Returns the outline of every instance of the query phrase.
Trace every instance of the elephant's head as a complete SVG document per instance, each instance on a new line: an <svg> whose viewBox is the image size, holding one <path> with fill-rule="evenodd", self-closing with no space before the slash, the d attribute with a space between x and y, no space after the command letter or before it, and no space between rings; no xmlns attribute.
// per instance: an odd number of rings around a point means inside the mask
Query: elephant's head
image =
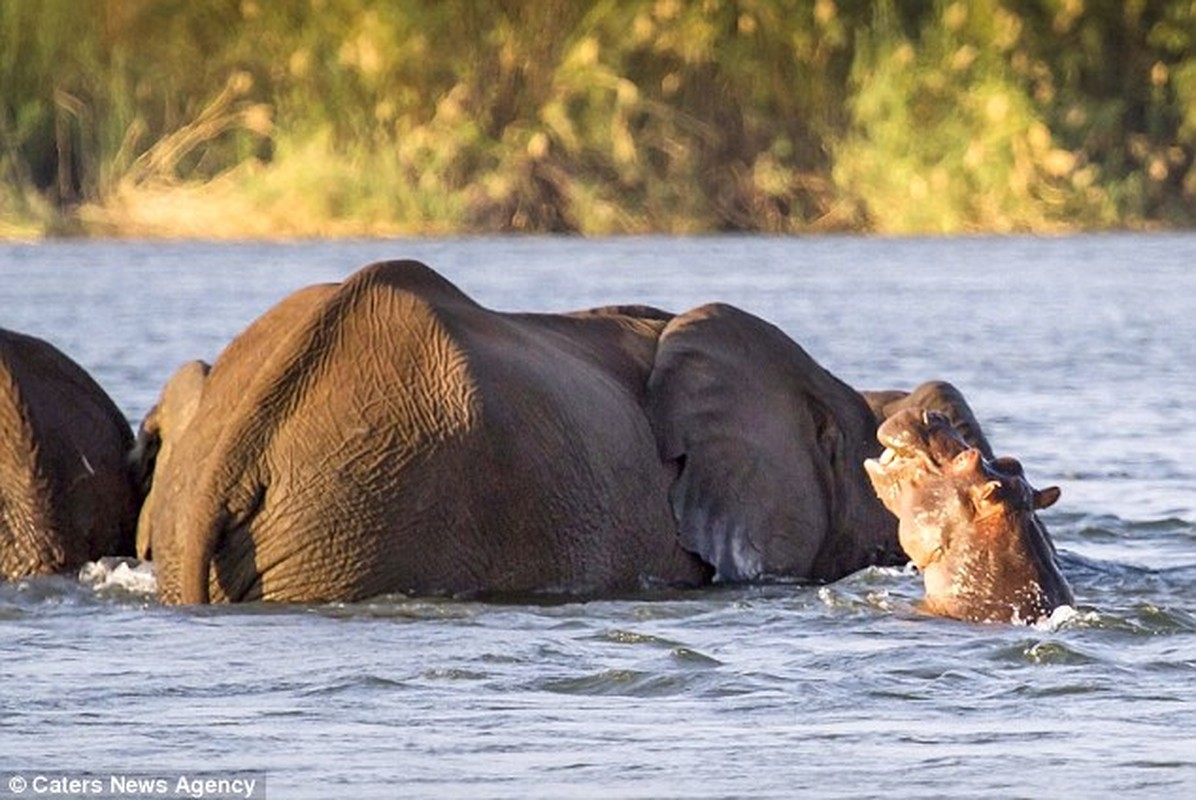
<svg viewBox="0 0 1196 800"><path fill-rule="evenodd" d="M833 376L780 329L735 307L712 303L672 319L661 336L648 389L648 409L662 458L678 471L669 495L682 544L715 568L719 580L740 581L776 577L823 581L836 580L865 566L900 562L894 521L876 501L861 464L880 449L874 440L875 418L861 395Z"/></svg>
<svg viewBox="0 0 1196 800"><path fill-rule="evenodd" d="M1039 491L1029 485L1019 462L1012 458L988 459L961 437L944 414L908 408L887 419L876 436L886 448L881 457L864 463L879 498L899 520L899 539L903 549L924 576L927 609L936 614L972 621L1033 621L1050 614L1057 606L1073 604L1072 590L1056 565L1053 543L1035 512L1056 503L1060 491L1054 487Z"/></svg>

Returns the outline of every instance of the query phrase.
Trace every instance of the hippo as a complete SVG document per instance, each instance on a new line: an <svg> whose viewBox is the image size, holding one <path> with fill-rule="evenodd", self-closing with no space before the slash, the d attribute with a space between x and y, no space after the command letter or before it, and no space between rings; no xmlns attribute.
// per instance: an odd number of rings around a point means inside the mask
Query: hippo
<svg viewBox="0 0 1196 800"><path fill-rule="evenodd" d="M990 458L967 442L945 414L909 407L888 418L877 430L877 439L886 447L881 457L866 460L865 469L883 505L899 519L899 544L923 576L927 612L966 621L1031 623L1049 616L1057 607L1074 605L1072 590L1058 567L1053 542L1035 512L1053 505L1061 495L1057 486L1038 491L1029 484L1020 463L1014 458Z"/></svg>

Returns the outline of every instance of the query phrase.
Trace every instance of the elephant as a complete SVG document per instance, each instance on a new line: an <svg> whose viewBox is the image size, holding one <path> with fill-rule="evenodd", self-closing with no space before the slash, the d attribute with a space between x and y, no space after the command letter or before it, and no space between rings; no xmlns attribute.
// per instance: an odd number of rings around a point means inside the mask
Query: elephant
<svg viewBox="0 0 1196 800"><path fill-rule="evenodd" d="M11 581L33 575L68 572L103 556L132 556L138 504L125 459L134 438L129 423L101 387L76 363L48 342L26 334L0 329L0 576Z"/></svg>
<svg viewBox="0 0 1196 800"><path fill-rule="evenodd" d="M1033 622L1050 615L1057 607L1074 605L1073 592L1057 564L1055 549L1048 532L1035 512L1053 505L1061 495L1057 486L1037 491L1027 482L1021 463L1010 457L992 459L962 437L944 413L906 407L883 421L876 436L886 448L880 457L866 461L865 467L880 499L899 520L899 542L923 576L926 609L933 614L978 622Z"/></svg>
<svg viewBox="0 0 1196 800"><path fill-rule="evenodd" d="M816 581L835 580L868 565L904 563L895 521L873 494L862 463L879 452L875 416L862 395L832 376L778 328L731 305L711 304L677 315L642 306L617 306L560 314L498 312L481 306L423 263L393 260L367 266L341 283L312 286L281 301L232 341L211 365L187 364L171 379L141 427L136 452L149 489L138 523L138 550L154 560L161 597L166 603L351 601L386 593L485 597L533 592L581 596L774 577Z"/></svg>
<svg viewBox="0 0 1196 800"><path fill-rule="evenodd" d="M501 314L483 309L435 272L413 261L369 266L339 285L316 285L291 296L262 316L220 354L206 374L188 420L171 420L169 403L158 404L142 427L140 453L156 455L137 535L144 553L151 555L165 602L354 600L385 593L473 595L557 590L583 594L637 590L642 583L697 584L707 581L709 569L677 543L666 498L670 469L656 457L653 436L640 404L663 318L651 309L613 308L568 315Z"/></svg>
<svg viewBox="0 0 1196 800"><path fill-rule="evenodd" d="M780 329L729 305L711 304L674 318L662 333L648 387L648 414L657 436L660 456L679 470L669 494L682 544L714 567L719 580L744 581L771 578L832 581L870 565L897 563L901 558L891 520L876 501L862 470L864 459L876 453L874 417L863 397L818 364Z"/></svg>

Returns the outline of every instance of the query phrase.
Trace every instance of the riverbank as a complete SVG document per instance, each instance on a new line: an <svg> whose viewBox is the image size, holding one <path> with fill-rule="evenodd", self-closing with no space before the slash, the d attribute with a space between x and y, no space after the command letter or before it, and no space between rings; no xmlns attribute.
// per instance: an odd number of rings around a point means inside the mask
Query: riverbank
<svg viewBox="0 0 1196 800"><path fill-rule="evenodd" d="M44 201L27 204L21 213L0 216L0 240L35 240L63 238L234 240L484 235L503 233L563 233L590 236L629 235L697 235L732 232L708 214L664 215L645 213L614 203L575 204L567 202L572 190L584 194L585 188L563 191L564 205L549 210L539 206L539 219L517 209L501 220L484 187L465 187L457 192L423 198L420 210L407 213L389 192L380 189L387 176L379 172L369 176L370 187L334 159L306 164L302 180L293 180L285 174L297 170L259 165L245 166L206 182L161 181L117 186L102 198L60 209ZM861 199L827 193L821 216L798 219L771 214L752 219L738 231L776 235L811 235L834 233L889 235L973 235L1021 233L1053 235L1117 230L1136 231L1188 229L1193 226L1140 218L1062 218L1035 204L1016 207L1011 214L999 211L1000 198L977 197L974 205L998 209L983 218L942 199L942 186L932 189L915 176L908 188L908 202L919 206L894 215L861 214ZM544 216L568 220L568 224L542 225Z"/></svg>

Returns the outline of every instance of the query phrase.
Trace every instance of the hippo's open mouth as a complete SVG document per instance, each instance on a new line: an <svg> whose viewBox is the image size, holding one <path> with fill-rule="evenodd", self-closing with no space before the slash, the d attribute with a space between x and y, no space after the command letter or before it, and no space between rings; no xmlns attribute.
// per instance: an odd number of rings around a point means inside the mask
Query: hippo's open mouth
<svg viewBox="0 0 1196 800"><path fill-rule="evenodd" d="M865 460L865 469L883 501L887 493L898 490L900 482L921 472L939 476L946 465L970 449L945 415L936 412L907 409L886 420L877 431L877 439L885 448L880 457Z"/></svg>
<svg viewBox="0 0 1196 800"><path fill-rule="evenodd" d="M887 445L879 457L866 459L864 464L867 472L878 489L880 482L888 484L897 478L896 473L908 470L914 460L920 465L924 459L918 458L919 451L900 451ZM932 463L925 466L933 468Z"/></svg>

